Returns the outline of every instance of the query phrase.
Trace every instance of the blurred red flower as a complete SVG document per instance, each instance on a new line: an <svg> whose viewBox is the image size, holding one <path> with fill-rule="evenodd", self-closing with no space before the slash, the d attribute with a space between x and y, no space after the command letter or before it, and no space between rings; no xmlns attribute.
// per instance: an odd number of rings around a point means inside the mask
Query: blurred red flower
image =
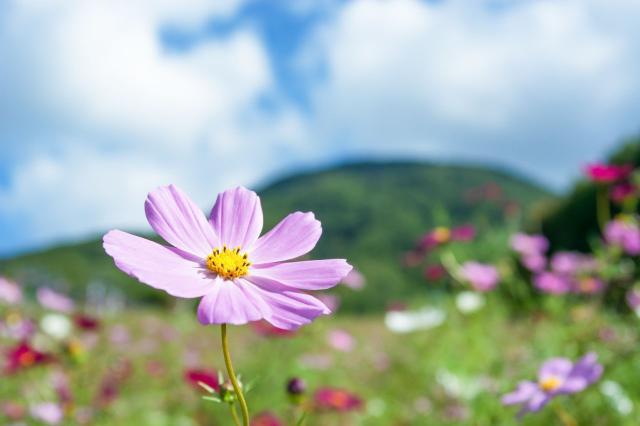
<svg viewBox="0 0 640 426"><path fill-rule="evenodd" d="M26 342L21 342L7 352L6 357L5 372L8 374L16 372L19 370L27 368L48 362L52 360L51 356L42 352L38 351L32 347Z"/></svg>
<svg viewBox="0 0 640 426"><path fill-rule="evenodd" d="M218 381L218 372L214 370L204 369L189 369L184 372L184 378L190 385L199 390L203 391L205 390L197 383L201 382L218 392L220 387Z"/></svg>
<svg viewBox="0 0 640 426"><path fill-rule="evenodd" d="M264 337L289 337L294 335L296 331L290 330L286 330L278 328L269 323L265 321L258 321L250 323L250 324L255 332L260 335Z"/></svg>
<svg viewBox="0 0 640 426"><path fill-rule="evenodd" d="M363 402L361 398L350 392L342 389L326 387L317 390L314 395L314 400L316 408L323 410L330 410L344 412L363 409Z"/></svg>
<svg viewBox="0 0 640 426"><path fill-rule="evenodd" d="M77 327L83 330L90 331L96 330L100 327L100 323L98 319L84 314L78 314L74 316L74 322Z"/></svg>
<svg viewBox="0 0 640 426"><path fill-rule="evenodd" d="M589 164L585 166L584 171L587 177L594 182L603 183L613 183L627 178L634 168L630 165L615 165L599 163L595 163L593 164Z"/></svg>
<svg viewBox="0 0 640 426"><path fill-rule="evenodd" d="M257 414L251 421L250 426L283 426L286 424L280 420L274 413L268 411Z"/></svg>

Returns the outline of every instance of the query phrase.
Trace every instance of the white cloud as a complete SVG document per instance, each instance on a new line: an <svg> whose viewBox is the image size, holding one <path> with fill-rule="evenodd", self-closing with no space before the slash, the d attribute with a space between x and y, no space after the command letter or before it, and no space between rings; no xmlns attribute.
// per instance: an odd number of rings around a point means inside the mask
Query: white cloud
<svg viewBox="0 0 640 426"><path fill-rule="evenodd" d="M334 19L319 30L313 42L314 53L305 52L301 64L325 67L326 78L319 80L313 100L318 128L324 140L349 141L353 152L418 152L448 157L491 160L518 166L553 185L566 184L572 169L577 171L580 162L595 158L622 136L637 130L640 107L640 61L635 53L640 47L639 31L631 23L640 20L640 7L637 2L581 0L520 2L497 10L487 7L487 2L457 1L430 3L414 0L349 2Z"/></svg>

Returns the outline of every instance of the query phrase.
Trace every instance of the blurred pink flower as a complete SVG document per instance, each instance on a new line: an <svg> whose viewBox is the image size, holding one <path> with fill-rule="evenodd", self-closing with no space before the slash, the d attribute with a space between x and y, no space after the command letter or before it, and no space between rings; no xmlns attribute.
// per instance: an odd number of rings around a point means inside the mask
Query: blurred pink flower
<svg viewBox="0 0 640 426"><path fill-rule="evenodd" d="M524 267L528 270L532 272L541 272L546 268L547 264L547 259L544 255L533 254L531 255L527 255L522 257L521 262Z"/></svg>
<svg viewBox="0 0 640 426"><path fill-rule="evenodd" d="M627 178L633 169L633 165L617 165L598 163L590 164L584 167L584 171L587 177L594 182L603 183L613 183Z"/></svg>
<svg viewBox="0 0 640 426"><path fill-rule="evenodd" d="M499 282L500 278L497 268L495 266L472 261L464 262L459 271L461 277L466 281L477 291L485 292L494 289Z"/></svg>
<svg viewBox="0 0 640 426"><path fill-rule="evenodd" d="M605 286L603 281L596 277L587 276L578 278L575 282L575 286L574 291L581 294L595 294L601 292Z"/></svg>
<svg viewBox="0 0 640 426"><path fill-rule="evenodd" d="M358 270L354 268L343 278L342 283L351 289L358 290L363 288L365 284L365 278L363 274Z"/></svg>
<svg viewBox="0 0 640 426"><path fill-rule="evenodd" d="M317 390L314 395L315 407L320 410L326 410L342 412L354 411L362 409L364 404L361 398L353 393L342 389L328 387L324 387Z"/></svg>
<svg viewBox="0 0 640 426"><path fill-rule="evenodd" d="M533 281L536 288L546 293L555 294L564 294L570 292L572 288L572 284L570 279L562 275L552 272L545 271L534 276Z"/></svg>
<svg viewBox="0 0 640 426"><path fill-rule="evenodd" d="M302 365L308 368L319 370L327 370L332 366L333 362L333 358L328 354L316 353L308 353L300 356L298 360Z"/></svg>
<svg viewBox="0 0 640 426"><path fill-rule="evenodd" d="M72 299L47 287L40 287L37 291L36 296L38 301L44 308L65 313L70 313L75 309L75 305Z"/></svg>
<svg viewBox="0 0 640 426"><path fill-rule="evenodd" d="M326 293L317 293L316 296L319 300L327 306L331 311L335 313L338 309L340 305L341 301L340 297L338 295Z"/></svg>
<svg viewBox="0 0 640 426"><path fill-rule="evenodd" d="M153 229L172 246L167 246L117 230L110 231L103 238L105 251L113 258L118 268L148 285L180 298L200 298L197 315L201 324L243 324L264 319L280 329L295 329L330 311L324 304L307 292L313 290L325 290L338 284L352 268L344 259L290 261L306 254L314 248L322 233L321 225L312 213L295 212L285 218L269 232L261 236L263 217L260 199L255 192L239 187L219 194L208 220L194 202L176 186L170 185L151 192L144 205L147 219Z"/></svg>
<svg viewBox="0 0 640 426"><path fill-rule="evenodd" d="M596 266L595 261L591 256L576 252L560 251L553 255L550 262L551 270L556 273L566 275L572 275L578 272L583 272L595 269Z"/></svg>
<svg viewBox="0 0 640 426"><path fill-rule="evenodd" d="M3 302L12 305L20 303L22 299L22 292L20 286L16 283L12 281L0 276L0 302Z"/></svg>
<svg viewBox="0 0 640 426"><path fill-rule="evenodd" d="M344 352L349 352L353 350L355 346L355 341L352 335L346 331L341 329L334 329L329 332L327 337L327 341L330 346L337 350Z"/></svg>
<svg viewBox="0 0 640 426"><path fill-rule="evenodd" d="M45 402L32 405L30 408L30 413L33 418L39 421L49 425L56 425L61 424L64 417L64 413L62 408L59 404L52 402Z"/></svg>
<svg viewBox="0 0 640 426"><path fill-rule="evenodd" d="M636 219L626 218L619 218L611 221L605 226L604 237L607 244L621 247L628 255L635 256L640 254L640 227L638 224Z"/></svg>
<svg viewBox="0 0 640 426"><path fill-rule="evenodd" d="M513 250L523 256L531 256L535 255L540 256L544 254L548 249L549 243L545 236L539 234L531 235L520 233L516 233L511 238L510 243Z"/></svg>
<svg viewBox="0 0 640 426"><path fill-rule="evenodd" d="M471 224L466 224L453 228L451 231L451 240L456 241L471 241L475 238L476 232L475 227Z"/></svg>
<svg viewBox="0 0 640 426"><path fill-rule="evenodd" d="M635 287L630 289L629 289L626 294L626 301L629 307L634 311L638 311L640 308L640 288Z"/></svg>

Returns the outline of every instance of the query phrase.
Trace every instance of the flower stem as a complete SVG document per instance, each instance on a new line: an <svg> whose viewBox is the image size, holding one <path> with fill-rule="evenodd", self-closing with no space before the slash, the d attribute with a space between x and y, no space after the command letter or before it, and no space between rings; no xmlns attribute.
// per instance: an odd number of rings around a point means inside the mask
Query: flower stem
<svg viewBox="0 0 640 426"><path fill-rule="evenodd" d="M610 206L608 196L608 186L604 185L599 185L597 189L597 196L596 194L597 202L596 208L597 210L597 217L599 226L602 233L604 233L605 228L610 219Z"/></svg>
<svg viewBox="0 0 640 426"><path fill-rule="evenodd" d="M559 405L555 405L555 410L563 426L577 426L577 423L573 417L560 406Z"/></svg>
<svg viewBox="0 0 640 426"><path fill-rule="evenodd" d="M228 344L226 324L221 324L221 332L222 346L226 369L235 392L242 411L243 423L244 426L249 426L249 413L247 404L235 374L232 364Z"/></svg>
<svg viewBox="0 0 640 426"><path fill-rule="evenodd" d="M231 415L233 419L235 426L240 426L240 421L237 414L236 409L234 404L229 404Z"/></svg>

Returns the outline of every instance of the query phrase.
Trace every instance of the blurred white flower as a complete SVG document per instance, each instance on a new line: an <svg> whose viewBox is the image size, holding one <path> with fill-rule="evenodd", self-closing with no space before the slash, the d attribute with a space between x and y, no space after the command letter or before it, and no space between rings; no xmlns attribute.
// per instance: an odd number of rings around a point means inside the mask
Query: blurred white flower
<svg viewBox="0 0 640 426"><path fill-rule="evenodd" d="M485 299L483 295L476 292L468 291L463 291L457 295L455 299L455 303L459 311L465 314L475 312L481 309L485 304Z"/></svg>
<svg viewBox="0 0 640 426"><path fill-rule="evenodd" d="M476 397L483 388L482 382L480 379L471 377L463 377L455 374L446 369L439 369L436 374L436 381L444 390L448 396L460 399L470 400Z"/></svg>
<svg viewBox="0 0 640 426"><path fill-rule="evenodd" d="M436 327L442 324L446 318L446 314L442 309L430 307L426 307L419 310L413 311L395 311L387 312L385 316L385 324L389 330L398 333L406 333L418 330L428 329Z"/></svg>
<svg viewBox="0 0 640 426"><path fill-rule="evenodd" d="M61 424L63 419L64 415L62 408L58 404L51 402L47 402L36 404L30 407L30 413L33 418L42 422L49 425L56 425Z"/></svg>
<svg viewBox="0 0 640 426"><path fill-rule="evenodd" d="M618 382L606 380L599 385L600 392L606 397L617 412L623 415L629 415L633 409L633 403Z"/></svg>
<svg viewBox="0 0 640 426"><path fill-rule="evenodd" d="M70 320L66 315L51 313L43 316L40 321L40 328L48 335L59 340L63 340L69 336L72 328L72 324Z"/></svg>

